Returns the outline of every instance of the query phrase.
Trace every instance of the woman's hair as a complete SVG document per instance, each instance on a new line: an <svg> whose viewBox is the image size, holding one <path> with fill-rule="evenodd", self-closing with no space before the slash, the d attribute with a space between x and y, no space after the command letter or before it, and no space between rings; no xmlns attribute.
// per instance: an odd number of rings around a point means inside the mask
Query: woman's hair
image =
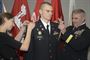
<svg viewBox="0 0 90 60"><path fill-rule="evenodd" d="M9 20L13 18L13 15L10 13L2 13L0 16L0 25L1 25L5 22L4 18L7 18Z"/></svg>

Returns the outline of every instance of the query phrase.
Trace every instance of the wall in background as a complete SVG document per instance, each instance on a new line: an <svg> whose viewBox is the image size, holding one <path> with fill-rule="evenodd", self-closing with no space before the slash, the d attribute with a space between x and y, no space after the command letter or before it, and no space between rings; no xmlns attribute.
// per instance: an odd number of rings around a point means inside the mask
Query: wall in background
<svg viewBox="0 0 90 60"><path fill-rule="evenodd" d="M81 8L85 10L87 14L87 24L90 28L90 16L89 18L90 15L90 11L89 13L90 9L89 7L90 5L90 0L76 0L76 8ZM69 0L61 0L62 4L63 14L64 14L65 24L67 25L68 24L69 14ZM3 0L5 4L6 8L8 12L11 12L13 5L14 0L10 0L6 1L8 0ZM32 14L36 1L37 0L27 0L29 5L30 11L31 15ZM44 1L48 1L48 2L52 0L46 0Z"/></svg>

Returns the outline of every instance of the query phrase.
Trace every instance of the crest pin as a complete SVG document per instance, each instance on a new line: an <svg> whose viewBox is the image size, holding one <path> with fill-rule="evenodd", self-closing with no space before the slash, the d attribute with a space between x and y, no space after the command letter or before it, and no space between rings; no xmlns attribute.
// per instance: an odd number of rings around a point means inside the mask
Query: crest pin
<svg viewBox="0 0 90 60"><path fill-rule="evenodd" d="M40 31L38 31L38 35L41 35L43 33Z"/></svg>

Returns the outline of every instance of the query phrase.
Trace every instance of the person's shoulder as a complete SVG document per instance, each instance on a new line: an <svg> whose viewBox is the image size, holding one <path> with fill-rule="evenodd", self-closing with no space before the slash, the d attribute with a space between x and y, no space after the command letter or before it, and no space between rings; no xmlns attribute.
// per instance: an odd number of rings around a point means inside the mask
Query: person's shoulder
<svg viewBox="0 0 90 60"><path fill-rule="evenodd" d="M40 28L41 22L40 20L39 20L35 22L35 26L33 30L37 30L37 28Z"/></svg>
<svg viewBox="0 0 90 60"><path fill-rule="evenodd" d="M58 23L52 22L50 22L51 24L58 25Z"/></svg>
<svg viewBox="0 0 90 60"><path fill-rule="evenodd" d="M6 40L9 36L7 33L0 32L0 39Z"/></svg>
<svg viewBox="0 0 90 60"><path fill-rule="evenodd" d="M6 33L0 32L0 36L8 36Z"/></svg>
<svg viewBox="0 0 90 60"><path fill-rule="evenodd" d="M40 25L41 24L41 20L39 20L35 22L36 26Z"/></svg>
<svg viewBox="0 0 90 60"><path fill-rule="evenodd" d="M86 24L86 29L90 30L90 29Z"/></svg>
<svg viewBox="0 0 90 60"><path fill-rule="evenodd" d="M71 25L69 26L66 27L68 28L73 28L73 26Z"/></svg>
<svg viewBox="0 0 90 60"><path fill-rule="evenodd" d="M72 30L73 28L73 26L69 25L71 26L67 26L66 29L67 30Z"/></svg>
<svg viewBox="0 0 90 60"><path fill-rule="evenodd" d="M52 24L50 25L57 28L59 24L54 22L49 22Z"/></svg>
<svg viewBox="0 0 90 60"><path fill-rule="evenodd" d="M90 32L90 28L86 26L86 30L89 34Z"/></svg>

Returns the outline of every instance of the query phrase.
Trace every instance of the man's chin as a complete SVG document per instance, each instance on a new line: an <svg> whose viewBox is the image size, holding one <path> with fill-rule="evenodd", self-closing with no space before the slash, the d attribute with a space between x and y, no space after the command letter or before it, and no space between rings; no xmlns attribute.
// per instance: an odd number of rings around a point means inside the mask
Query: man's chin
<svg viewBox="0 0 90 60"><path fill-rule="evenodd" d="M50 21L52 19L50 18L46 20Z"/></svg>
<svg viewBox="0 0 90 60"><path fill-rule="evenodd" d="M80 26L81 25L74 25L75 28L76 26L76 28Z"/></svg>

